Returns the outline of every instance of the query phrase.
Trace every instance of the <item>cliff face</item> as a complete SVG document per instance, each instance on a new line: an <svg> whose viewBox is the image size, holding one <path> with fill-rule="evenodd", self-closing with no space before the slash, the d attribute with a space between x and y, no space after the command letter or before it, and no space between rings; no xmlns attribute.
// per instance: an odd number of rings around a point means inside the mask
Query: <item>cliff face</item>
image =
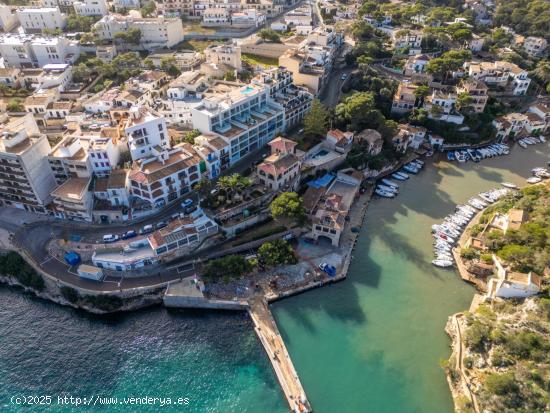
<svg viewBox="0 0 550 413"><path fill-rule="evenodd" d="M481 304L474 313L460 313L450 317L445 329L452 340L453 353L444 367L446 372L455 403L455 412L541 413L550 411L550 299L545 297L536 297L517 302L503 301Z"/></svg>

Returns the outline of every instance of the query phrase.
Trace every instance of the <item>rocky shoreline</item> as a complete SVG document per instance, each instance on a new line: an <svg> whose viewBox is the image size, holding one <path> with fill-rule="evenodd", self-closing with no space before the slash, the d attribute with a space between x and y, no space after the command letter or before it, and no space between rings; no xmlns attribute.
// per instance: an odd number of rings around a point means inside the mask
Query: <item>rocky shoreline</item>
<svg viewBox="0 0 550 413"><path fill-rule="evenodd" d="M47 300L56 304L72 308L78 310L82 310L95 315L103 315L112 314L120 312L127 312L162 304L162 298L164 293L164 289L158 289L158 291L154 291L137 296L122 298L119 297L122 303L121 306L115 309L103 309L84 301L83 297L75 302L72 302L65 298L61 292L61 287L47 279L44 280L46 286L44 290L40 291L34 288L24 285L13 276L0 275L0 283L23 291L43 300Z"/></svg>

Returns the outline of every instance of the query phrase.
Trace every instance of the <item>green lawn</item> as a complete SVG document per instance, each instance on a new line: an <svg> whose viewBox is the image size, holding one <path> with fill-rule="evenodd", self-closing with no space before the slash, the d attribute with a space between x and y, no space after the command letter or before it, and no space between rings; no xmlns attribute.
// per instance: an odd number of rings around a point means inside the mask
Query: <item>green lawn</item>
<svg viewBox="0 0 550 413"><path fill-rule="evenodd" d="M270 58L256 55L252 54L244 53L241 56L243 62L245 62L253 66L255 66L260 65L265 67L274 66L278 66L278 59L276 58Z"/></svg>

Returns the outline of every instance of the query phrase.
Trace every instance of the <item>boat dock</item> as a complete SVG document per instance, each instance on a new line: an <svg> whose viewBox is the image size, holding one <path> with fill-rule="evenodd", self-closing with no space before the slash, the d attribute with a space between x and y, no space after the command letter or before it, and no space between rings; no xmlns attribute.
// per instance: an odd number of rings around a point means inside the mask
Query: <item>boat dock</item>
<svg viewBox="0 0 550 413"><path fill-rule="evenodd" d="M308 413L312 411L304 390L288 353L283 340L265 300L259 297L250 300L250 304L248 311L254 324L254 328L270 360L285 396L292 412L299 413Z"/></svg>

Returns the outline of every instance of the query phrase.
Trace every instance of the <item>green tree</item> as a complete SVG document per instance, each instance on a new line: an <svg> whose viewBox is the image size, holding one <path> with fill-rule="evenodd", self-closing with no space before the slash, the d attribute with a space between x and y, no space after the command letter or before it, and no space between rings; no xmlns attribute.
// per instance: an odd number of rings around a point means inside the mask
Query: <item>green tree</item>
<svg viewBox="0 0 550 413"><path fill-rule="evenodd" d="M228 281L240 278L251 271L251 265L242 255L229 255L213 260L208 261L204 266L202 274L202 278L206 281L211 282L217 282L221 280Z"/></svg>
<svg viewBox="0 0 550 413"><path fill-rule="evenodd" d="M22 112L24 111L24 107L22 103L21 99L15 98L14 99L10 99L6 107L7 111L10 112Z"/></svg>
<svg viewBox="0 0 550 413"><path fill-rule="evenodd" d="M430 88L426 85L420 85L415 89L414 94L417 99L421 99L424 98L429 95L430 91Z"/></svg>
<svg viewBox="0 0 550 413"><path fill-rule="evenodd" d="M197 129L193 129L193 130L185 132L183 135L182 139L183 141L188 143L193 144L195 143L195 138L201 135L201 132Z"/></svg>
<svg viewBox="0 0 550 413"><path fill-rule="evenodd" d="M92 26L95 22L95 18L91 16L69 15L67 19L66 31L71 32L91 32Z"/></svg>
<svg viewBox="0 0 550 413"><path fill-rule="evenodd" d="M236 79L235 72L232 70L230 70L226 72L224 76L224 80L229 81L236 81Z"/></svg>
<svg viewBox="0 0 550 413"><path fill-rule="evenodd" d="M151 70L155 69L155 66L153 60L149 58L147 58L143 61L143 65L148 69Z"/></svg>
<svg viewBox="0 0 550 413"><path fill-rule="evenodd" d="M161 59L161 69L167 72L170 76L175 77L179 76L181 73L181 71L177 65L177 63L175 57L171 56L166 56Z"/></svg>
<svg viewBox="0 0 550 413"><path fill-rule="evenodd" d="M457 110L464 114L470 113L472 110L471 105L473 101L473 99L468 92L463 92L459 94L458 94L455 105Z"/></svg>
<svg viewBox="0 0 550 413"><path fill-rule="evenodd" d="M303 125L304 123L304 135L312 137L322 137L326 134L327 130L328 116L328 112L322 103L318 99L314 99L312 103L310 111L304 116Z"/></svg>
<svg viewBox="0 0 550 413"><path fill-rule="evenodd" d="M306 219L306 211L304 207L302 198L295 192L284 192L273 200L270 205L270 212L273 219L280 222L288 228L290 228L295 223L296 223L302 226Z"/></svg>
<svg viewBox="0 0 550 413"><path fill-rule="evenodd" d="M156 10L156 4L154 1L150 1L141 8L141 13L143 17L148 17L153 16Z"/></svg>
<svg viewBox="0 0 550 413"><path fill-rule="evenodd" d="M485 386L489 393L500 396L504 396L510 393L516 392L518 388L513 372L509 372L505 373L493 373L489 374L485 380Z"/></svg>
<svg viewBox="0 0 550 413"><path fill-rule="evenodd" d="M280 35L274 30L273 29L263 28L265 29L261 29L258 33L258 35L262 40L277 43L281 43Z"/></svg>
<svg viewBox="0 0 550 413"><path fill-rule="evenodd" d="M276 239L276 240L262 244L258 250L259 261L269 267L273 267L283 265L296 264L298 260L291 245L287 241L280 239Z"/></svg>

